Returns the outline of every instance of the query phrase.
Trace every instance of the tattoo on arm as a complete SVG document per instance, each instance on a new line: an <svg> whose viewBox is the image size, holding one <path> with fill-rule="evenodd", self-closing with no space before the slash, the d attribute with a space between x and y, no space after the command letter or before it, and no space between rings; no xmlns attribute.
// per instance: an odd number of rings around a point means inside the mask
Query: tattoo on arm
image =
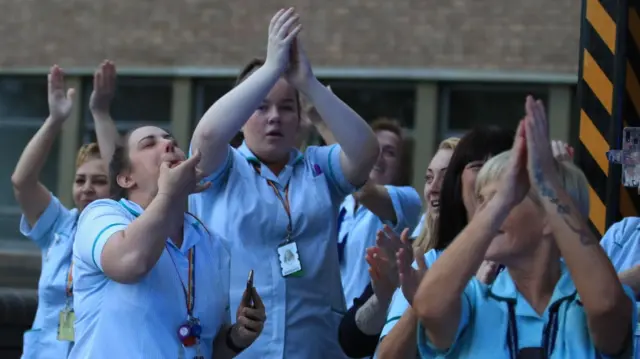
<svg viewBox="0 0 640 359"><path fill-rule="evenodd" d="M379 301L377 297L373 294L357 311L355 317L356 325L365 335L373 335L381 332L386 320L386 313L387 309Z"/></svg>
<svg viewBox="0 0 640 359"><path fill-rule="evenodd" d="M576 219L572 213L570 205L563 203L558 197L555 191L544 178L544 174L540 168L535 168L534 178L539 189L541 196L547 199L556 206L558 214L561 215L565 223L575 234L579 236L580 241L584 246L598 244L596 238L592 235L584 222L580 217Z"/></svg>

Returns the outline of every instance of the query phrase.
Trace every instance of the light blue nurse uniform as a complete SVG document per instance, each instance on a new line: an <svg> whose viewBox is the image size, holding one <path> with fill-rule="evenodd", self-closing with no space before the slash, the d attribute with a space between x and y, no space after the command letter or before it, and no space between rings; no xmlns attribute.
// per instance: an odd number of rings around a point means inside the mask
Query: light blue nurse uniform
<svg viewBox="0 0 640 359"><path fill-rule="evenodd" d="M229 147L226 162L206 179L213 183L207 191L190 196L189 209L202 219L207 226L220 234L230 248L231 260L231 310L235 312L245 288L249 270L255 270L254 284L265 305L267 318L263 332L253 344L237 357L241 358L301 358L308 359L345 358L338 342L338 326L346 309L342 290L336 246L336 222L339 204L356 189L345 177L340 165L340 146L336 145L320 147L309 146L304 153L291 149L288 163L277 176L258 160L244 142L237 150ZM266 179L271 180L283 197L287 184L292 218L293 239L297 246L303 273L299 276L282 277L277 248L286 238L288 218L282 204ZM260 167L260 175L254 168L254 164Z"/></svg>
<svg viewBox="0 0 640 359"><path fill-rule="evenodd" d="M40 278L38 284L38 307L32 328L24 333L22 359L31 359L66 358L71 347L71 342L58 340L57 335L60 312L65 308L67 301L66 289L69 270L71 263L71 255L78 209L66 209L52 193L50 202L33 227L30 227L23 214L20 223L20 230L23 235L32 240L39 246L42 252L42 265Z"/></svg>
<svg viewBox="0 0 640 359"><path fill-rule="evenodd" d="M360 205L356 208L356 201L353 195L348 196L341 205L339 218L344 220L339 224L338 245L339 251L342 251L340 267L342 282L347 307L352 306L354 299L360 297L371 280L368 271L369 265L365 260L366 249L375 245L377 231L383 228L384 223L388 225L397 233L401 233L406 228L413 232L419 221L422 204L419 194L413 187L407 186L400 187L387 185L385 187L390 197L396 217L396 224L389 221L383 221L366 207Z"/></svg>
<svg viewBox="0 0 640 359"><path fill-rule="evenodd" d="M177 248L170 239L166 239L166 247L156 265L138 283L124 284L112 280L105 275L101 262L101 252L111 235L123 230L144 211L137 203L122 199L118 201L104 199L92 202L80 216L73 250L74 262L74 293L76 342L69 357L75 359L102 359L145 358L172 359L179 358L180 351L184 349L183 358L193 358L196 354L195 347L183 348L177 334L178 328L187 321L187 311L183 286L188 287L189 269L188 251L195 247L195 289L194 316L199 319L202 327L201 342L201 354L206 358L212 358L214 340L221 328L231 322L228 303L229 256L221 241L192 216L184 214L183 246Z"/></svg>
<svg viewBox="0 0 640 359"><path fill-rule="evenodd" d="M628 270L640 264L640 217L627 217L611 226L607 231L601 241L601 245L609 257L614 267L618 273ZM636 326L635 335L636 349L635 358L640 359L640 321ZM636 302L637 307L640 303ZM636 293L636 298L638 297L638 293Z"/></svg>
<svg viewBox="0 0 640 359"><path fill-rule="evenodd" d="M428 340L422 324L418 324L418 348L423 358L484 358L507 359L511 357L507 343L509 322L509 302L513 303L517 335L518 349L543 346L543 331L547 323L555 322L558 331L550 330L550 359L578 358L582 359L601 358L606 357L595 349L589 335L585 312L574 284L563 262L561 277L556 285L548 306L543 314L539 315L519 293L507 270L500 272L492 285L488 286L473 278L464 290L461 300L462 305L460 322L454 343L446 353L435 350ZM632 323L636 323L637 317L636 307L632 306ZM625 292L632 300L633 294L630 288L624 286ZM633 341L628 341L629 345L628 350L633 350ZM557 308L556 312L550 308ZM551 320L554 316L558 320Z"/></svg>

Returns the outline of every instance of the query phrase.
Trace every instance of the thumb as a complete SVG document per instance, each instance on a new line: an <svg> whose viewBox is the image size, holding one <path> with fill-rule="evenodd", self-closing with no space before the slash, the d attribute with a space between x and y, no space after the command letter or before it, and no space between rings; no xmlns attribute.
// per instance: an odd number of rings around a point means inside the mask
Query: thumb
<svg viewBox="0 0 640 359"><path fill-rule="evenodd" d="M73 88L69 88L67 91L67 98L71 100L74 100L75 96L75 89Z"/></svg>
<svg viewBox="0 0 640 359"><path fill-rule="evenodd" d="M427 265L423 254L418 253L418 254L415 255L415 259L417 263L418 267L420 271L426 271L428 270L428 266Z"/></svg>
<svg viewBox="0 0 640 359"><path fill-rule="evenodd" d="M188 167L194 168L199 164L201 157L201 152L198 150L194 150L193 155L183 162L181 165Z"/></svg>
<svg viewBox="0 0 640 359"><path fill-rule="evenodd" d="M409 237L409 230L410 229L406 228L402 231L401 236L401 242L404 244L410 244Z"/></svg>

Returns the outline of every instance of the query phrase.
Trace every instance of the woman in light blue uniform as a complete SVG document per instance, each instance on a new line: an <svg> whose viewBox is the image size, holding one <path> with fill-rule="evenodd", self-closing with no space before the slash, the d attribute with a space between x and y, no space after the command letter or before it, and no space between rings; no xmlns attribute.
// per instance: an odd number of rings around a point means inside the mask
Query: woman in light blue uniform
<svg viewBox="0 0 640 359"><path fill-rule="evenodd" d="M185 156L168 133L160 128L147 126L136 129L123 139L124 146L116 148L110 163L111 196L120 200L105 199L92 202L80 216L73 249L73 274L76 341L69 358L122 358L231 358L242 348L247 347L260 334L265 317L264 307L256 291L244 281L245 294L236 314L236 325L231 326L228 301L229 273L229 255L220 238L214 235L195 217L185 212L188 195L203 189L195 169L200 157L198 153L185 162Z"/></svg>
<svg viewBox="0 0 640 359"><path fill-rule="evenodd" d="M190 197L190 209L226 240L231 252L231 310L239 305L243 290L242 279L250 269L255 269L255 285L262 295L269 317L263 333L254 344L239 356L245 358L303 358L307 359L344 358L337 341L337 327L346 308L341 286L336 243L336 227L337 209L342 200L366 181L378 154L379 147L375 136L366 122L317 80L296 37L300 29L297 16L292 9L279 11L270 22L266 62L253 63L241 74L239 84L211 107L198 124L192 140L192 150L202 152L200 167L212 184L208 190ZM325 147L308 147L303 154L294 148L300 122L297 90L312 102L339 144ZM246 141L237 149L230 148L229 141L242 127ZM293 260L285 262L287 252L293 253Z"/></svg>
<svg viewBox="0 0 640 359"><path fill-rule="evenodd" d="M49 116L25 148L12 176L12 181L16 198L23 212L20 224L21 233L36 243L42 251L42 267L38 287L38 308L32 328L24 334L22 359L51 358L66 358L72 345L73 336L59 335L60 317L72 311L72 287L71 252L78 214L92 201L109 196L109 186L106 166L100 157L100 153L96 144L85 145L78 152L76 163L76 173L73 185L73 198L76 208L69 210L39 181L39 176L54 142L70 113L73 103L73 90L65 91L63 70L54 65L49 76Z"/></svg>
<svg viewBox="0 0 640 359"><path fill-rule="evenodd" d="M479 173L476 185L478 209L472 220L427 272L413 301L413 307L419 319L418 346L423 357L479 358L576 358L629 357L633 348L632 338L636 315L632 291L621 284L610 261L588 228L584 219L588 213L588 194L586 177L571 163L554 161L549 140L547 117L542 103L527 97L526 116L520 124L512 150L490 159ZM506 268L489 287L471 278L485 258L504 264Z"/></svg>

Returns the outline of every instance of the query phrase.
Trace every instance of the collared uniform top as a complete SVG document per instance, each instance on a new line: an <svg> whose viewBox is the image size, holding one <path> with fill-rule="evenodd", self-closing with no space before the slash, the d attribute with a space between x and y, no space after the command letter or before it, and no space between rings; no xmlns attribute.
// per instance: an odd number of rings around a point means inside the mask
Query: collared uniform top
<svg viewBox="0 0 640 359"><path fill-rule="evenodd" d="M577 358L584 359L607 357L597 351L592 342L589 334L586 315L575 286L566 267L562 261L562 272L561 277L556 285L548 306L540 316L519 293L507 270L500 272L492 285L488 286L473 278L464 290L461 300L462 307L460 321L454 342L446 353L436 351L428 340L422 324L418 323L418 347L422 358L510 358L508 341L509 313L509 302L514 302L515 321L517 329L518 349L543 347L543 331L551 316L557 318L557 332L553 335L554 330L550 330L550 342L554 343L549 359ZM632 305L632 320L634 324L637 319L637 309ZM631 289L625 286L625 292L632 300L633 296ZM557 315L552 315L550 309L557 306ZM629 350L633 349L633 341L629 341Z"/></svg>
<svg viewBox="0 0 640 359"><path fill-rule="evenodd" d="M413 240L417 238L420 234L425 225L426 215L428 214L424 213L421 216L419 221L417 225L411 234L411 239Z"/></svg>
<svg viewBox="0 0 640 359"><path fill-rule="evenodd" d="M347 181L341 169L339 155L341 151L339 145L319 147L309 146L303 154L292 149L289 162L277 176L258 160L244 142L237 150L229 147L227 161L207 179L213 184L204 192L190 196L189 209L226 240L231 254L231 278L230 299L232 312L238 307L250 269L254 271L254 285L265 305L267 318L263 331L256 341L237 357L242 358L269 358L306 359L345 358L338 343L338 326L346 309L341 285L336 244L336 223L338 208L344 197L356 189ZM292 240L296 243L302 268L302 275L283 277L277 251L287 236L288 218L283 206L266 179L272 181L283 197L287 185L292 219ZM260 175L255 171L253 163L260 167Z"/></svg>
<svg viewBox="0 0 640 359"><path fill-rule="evenodd" d="M601 241L601 245L609 257L614 267L618 273L628 270L640 264L640 217L627 217L611 226L607 231ZM636 325L635 335L636 349L635 358L640 359L640 321ZM636 306L640 307L640 303L636 302Z"/></svg>
<svg viewBox="0 0 640 359"><path fill-rule="evenodd" d="M365 259L367 247L375 246L377 231L383 228L384 223L388 225L396 232L400 233L406 228L413 232L419 221L422 204L419 194L413 187L407 186L400 187L387 185L386 188L390 197L396 217L395 225L389 221L383 221L366 207L360 205L356 208L355 198L351 195L346 198L340 207L339 222L341 218L343 223L339 223L338 246L340 252L342 250L340 267L342 283L347 307L352 307L354 298L359 298L370 281L368 270L369 266Z"/></svg>
<svg viewBox="0 0 640 359"><path fill-rule="evenodd" d="M392 300L387 313L387 319L380 335L381 340L390 333L393 328L400 319L404 313L410 306L403 293L402 292L401 288L398 288L393 295ZM430 267L442 253L442 251L434 249L432 249L424 255L426 266ZM414 262L412 267L417 268L417 263Z"/></svg>
<svg viewBox="0 0 640 359"><path fill-rule="evenodd" d="M59 322L59 314L65 308L67 301L66 289L69 270L71 263L71 255L76 221L78 214L77 208L70 210L64 207L52 193L50 202L33 227L30 227L23 214L20 223L20 230L23 235L32 240L39 246L42 252L42 262L41 273L38 285L38 305L36 315L31 329L24 333L22 359L31 359L66 358L71 346L71 342L57 340L57 333Z"/></svg>
<svg viewBox="0 0 640 359"><path fill-rule="evenodd" d="M149 273L136 283L124 284L112 280L105 275L101 262L101 253L109 238L115 233L123 230L143 212L142 208L134 202L123 199L119 201L107 200L98 200L91 203L80 216L73 250L74 274L75 337L76 341L70 355L73 359L96 359L131 358L176 359L183 349L184 358L193 358L196 354L195 347L183 348L177 334L179 327L187 322L187 313L184 288L188 288L189 274L189 250L195 247L195 286L194 317L199 318L202 329L201 340L201 354L206 358L212 358L214 339L222 327L231 321L228 304L229 256L221 241L213 235L194 217L185 214L182 247L176 247L170 239L166 239L166 247L158 261Z"/></svg>

